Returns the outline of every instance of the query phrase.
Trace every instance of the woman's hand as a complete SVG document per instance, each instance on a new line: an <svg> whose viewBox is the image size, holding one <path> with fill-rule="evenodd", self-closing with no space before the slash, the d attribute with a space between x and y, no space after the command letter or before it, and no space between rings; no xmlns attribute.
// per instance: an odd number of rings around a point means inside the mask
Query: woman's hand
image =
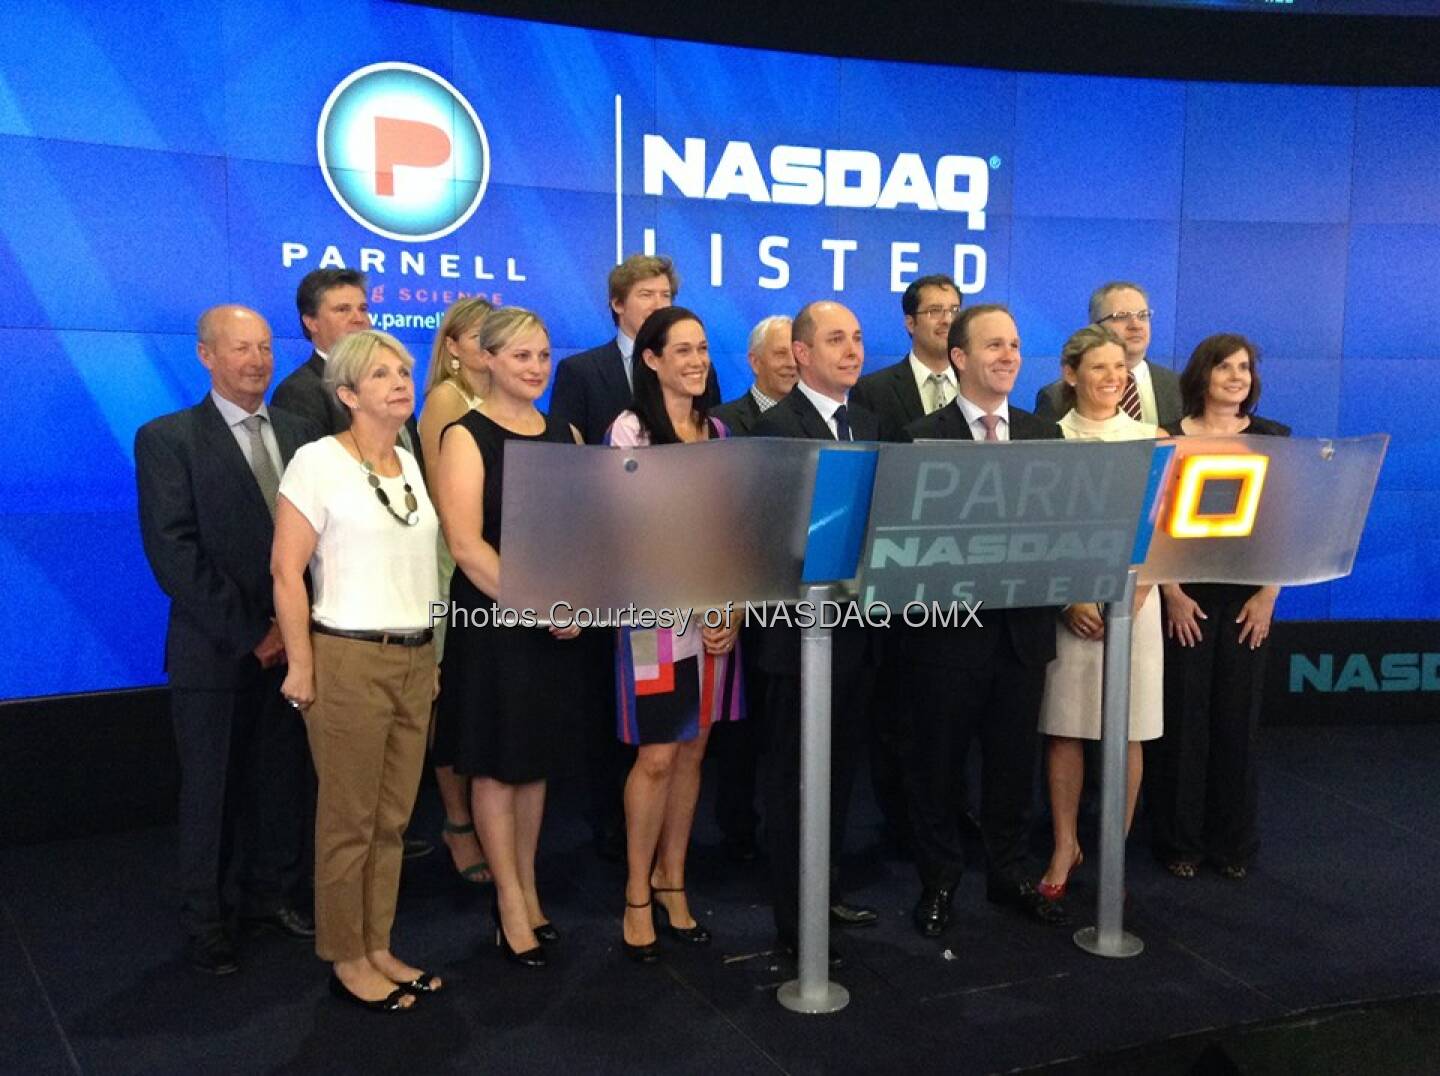
<svg viewBox="0 0 1440 1076"><path fill-rule="evenodd" d="M281 694L297 712L302 714L315 700L315 687L313 670L308 667L292 662L288 668L287 674L281 686Z"/></svg>
<svg viewBox="0 0 1440 1076"><path fill-rule="evenodd" d="M568 640L576 638L580 634L581 628L573 623L563 628L552 625L548 629L554 638L562 640Z"/></svg>
<svg viewBox="0 0 1440 1076"><path fill-rule="evenodd" d="M1264 643L1270 632L1275 601L1279 589L1271 587L1263 587L1258 590L1245 602L1235 622L1241 626L1238 641L1241 646L1248 644L1253 651Z"/></svg>
<svg viewBox="0 0 1440 1076"><path fill-rule="evenodd" d="M1167 637L1186 647L1193 647L1201 641L1202 633L1199 621L1208 618L1197 602L1184 593L1179 585L1169 584L1162 588L1164 604Z"/></svg>
<svg viewBox="0 0 1440 1076"><path fill-rule="evenodd" d="M1077 603L1064 607L1061 615L1066 627L1078 637L1090 640L1101 640L1104 635L1104 621L1098 605L1091 603Z"/></svg>

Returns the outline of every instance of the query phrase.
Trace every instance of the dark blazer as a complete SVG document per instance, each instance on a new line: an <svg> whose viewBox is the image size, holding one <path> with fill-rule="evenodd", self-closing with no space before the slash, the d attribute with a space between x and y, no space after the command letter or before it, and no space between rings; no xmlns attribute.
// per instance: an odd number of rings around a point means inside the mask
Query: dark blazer
<svg viewBox="0 0 1440 1076"><path fill-rule="evenodd" d="M1014 652L1025 665L1042 667L1055 657L1056 612L1055 608L991 609L982 605L978 615L984 627L948 628L902 628L899 633L898 653L905 659L922 664L972 668L982 666L990 660L1004 632L1008 635ZM907 426L903 440L975 440L957 401ZM1063 435L1058 425L1010 405L1009 412L1009 433L1012 441L1061 439Z"/></svg>
<svg viewBox="0 0 1440 1076"><path fill-rule="evenodd" d="M324 384L325 359L313 351L309 358L280 382L273 392L271 404L306 420L318 431L317 436L336 435L349 428L351 416ZM406 420L406 428L410 436L412 454L421 465L421 473L424 474L423 458L417 422L413 414Z"/></svg>
<svg viewBox="0 0 1440 1076"><path fill-rule="evenodd" d="M617 340L613 339L606 344L570 356L560 362L556 372L548 413L574 426L587 444L601 444L610 425L621 412L630 408L633 395ZM717 375L712 365L702 402L707 409L720 405L721 396Z"/></svg>
<svg viewBox="0 0 1440 1076"><path fill-rule="evenodd" d="M925 416L926 412L907 356L898 362L861 378L852 391L849 399L877 415L880 421L882 441L901 441L903 432L909 424Z"/></svg>
<svg viewBox="0 0 1440 1076"><path fill-rule="evenodd" d="M752 432L753 428L763 414L748 388L744 394L736 399L709 409L709 416L717 419L723 423L733 435L744 436Z"/></svg>
<svg viewBox="0 0 1440 1076"><path fill-rule="evenodd" d="M1173 371L1152 361L1146 360L1155 397L1159 426L1165 426L1180 419L1183 413L1178 377ZM1035 417L1057 422L1070 408L1063 403L1062 394L1063 381L1058 380L1043 387L1037 394L1035 402Z"/></svg>
<svg viewBox="0 0 1440 1076"><path fill-rule="evenodd" d="M797 388L763 414L751 431L751 436L836 441L829 425L805 395ZM798 676L800 671L800 628L771 627L760 630L758 664L765 673ZM834 668L841 669L862 663L873 665L878 661L878 637L876 631L852 625L835 629L832 638ZM879 440L879 420L864 408L848 403L847 410L853 439L857 441Z"/></svg>
<svg viewBox="0 0 1440 1076"><path fill-rule="evenodd" d="M1255 415L1251 415L1249 426L1242 432L1247 435L1251 434L1288 437L1292 432L1291 428L1284 424ZM1163 426L1164 432L1173 436L1185 436L1178 419L1172 423Z"/></svg>
<svg viewBox="0 0 1440 1076"><path fill-rule="evenodd" d="M158 584L171 600L164 664L172 686L202 689L235 689L260 670L252 651L269 629L274 613L270 565L273 525L265 500L241 449L209 394L196 406L152 420L139 429L134 443L142 544ZM268 411L283 462L287 465L298 447L324 435L306 420L273 406Z"/></svg>

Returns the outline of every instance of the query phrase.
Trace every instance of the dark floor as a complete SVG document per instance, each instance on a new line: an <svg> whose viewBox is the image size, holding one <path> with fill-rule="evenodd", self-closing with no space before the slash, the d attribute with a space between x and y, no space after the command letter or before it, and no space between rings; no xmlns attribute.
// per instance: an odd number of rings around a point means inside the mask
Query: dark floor
<svg viewBox="0 0 1440 1076"><path fill-rule="evenodd" d="M1142 831L1131 844L1129 928L1147 943L1139 959L1112 961L1085 955L1065 932L1032 925L986 904L978 872L961 883L955 924L941 943L921 940L907 924L916 890L911 865L878 853L876 817L862 794L846 867L851 897L883 910L881 925L842 938L847 964L834 977L850 989L851 1005L838 1015L801 1017L778 1007L773 988L794 973L771 955L763 863L736 868L722 857L706 803L689 873L693 905L714 931L716 945L701 952L667 946L660 966L632 966L618 953L621 869L595 858L571 794L556 789L542 849L541 890L564 938L552 967L537 972L508 966L486 942L487 890L471 892L451 877L444 851L406 867L395 947L405 958L446 975L450 988L412 1014L381 1018L340 1005L326 996L323 969L303 944L265 935L245 945L242 973L217 981L192 972L179 959L171 889L172 829L0 851L0 1072L703 1072L995 1072L1065 1061L1069 1071L1171 1072L1222 1053L1248 1071L1440 1071L1435 999L1373 1003L1440 991L1440 919L1433 912L1440 833L1440 726L1267 729L1262 738L1262 860L1242 884L1205 872L1191 883L1172 879L1145 855ZM1071 911L1088 922L1095 875L1087 863Z"/></svg>

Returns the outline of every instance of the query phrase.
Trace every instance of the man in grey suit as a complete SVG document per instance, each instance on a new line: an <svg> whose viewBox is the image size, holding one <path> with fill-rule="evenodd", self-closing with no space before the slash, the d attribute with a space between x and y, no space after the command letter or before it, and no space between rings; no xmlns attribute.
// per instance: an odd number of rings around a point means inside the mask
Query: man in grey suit
<svg viewBox="0 0 1440 1076"><path fill-rule="evenodd" d="M1131 374L1121 405L1132 418L1154 425L1165 425L1179 420L1183 414L1178 378L1172 370L1147 361L1146 356L1151 340L1151 310L1147 294L1139 284L1123 281L1113 281L1103 285L1092 294L1089 304L1089 321L1110 327L1122 340ZM1068 410L1062 402L1062 381L1058 380L1040 389L1035 402L1035 416L1051 421L1058 420Z"/></svg>
<svg viewBox="0 0 1440 1076"><path fill-rule="evenodd" d="M734 434L743 436L749 434L762 414L790 392L799 378L791 346L791 318L783 315L772 315L763 319L752 329L747 346L747 358L754 375L752 386L742 396L711 409L709 414L723 423Z"/></svg>

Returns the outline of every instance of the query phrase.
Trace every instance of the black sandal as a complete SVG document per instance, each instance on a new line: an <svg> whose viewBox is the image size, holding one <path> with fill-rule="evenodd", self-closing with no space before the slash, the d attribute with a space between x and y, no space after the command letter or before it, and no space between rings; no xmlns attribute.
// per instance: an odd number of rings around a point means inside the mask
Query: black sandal
<svg viewBox="0 0 1440 1076"><path fill-rule="evenodd" d="M664 913L664 929L672 936L689 944L700 945L709 944L712 940L710 932L697 921L690 927L681 927L674 925L669 908L662 902L658 902L657 909ZM652 894L663 893L685 893L684 888L669 888L657 887L652 884Z"/></svg>
<svg viewBox="0 0 1440 1076"><path fill-rule="evenodd" d="M1197 874L1197 864L1192 862L1176 860L1165 863L1166 869L1174 876L1181 879L1194 879Z"/></svg>
<svg viewBox="0 0 1440 1076"><path fill-rule="evenodd" d="M399 986L384 998L376 1000L367 1000L355 994L332 972L329 981L329 989L332 996L373 1012L405 1012L415 1007L414 995L404 988ZM402 1004L407 998L411 999L409 1004Z"/></svg>
<svg viewBox="0 0 1440 1076"><path fill-rule="evenodd" d="M421 971L415 979L407 982L391 980L405 992L418 995L423 994L434 994L440 992L443 988L443 981L439 975Z"/></svg>
<svg viewBox="0 0 1440 1076"><path fill-rule="evenodd" d="M622 950L628 958L642 964L656 963L659 957L657 946L655 941L641 945L633 945L624 939L622 926ZM631 903L626 899L626 908L646 908L652 906L652 899L648 899L644 902L639 904Z"/></svg>

